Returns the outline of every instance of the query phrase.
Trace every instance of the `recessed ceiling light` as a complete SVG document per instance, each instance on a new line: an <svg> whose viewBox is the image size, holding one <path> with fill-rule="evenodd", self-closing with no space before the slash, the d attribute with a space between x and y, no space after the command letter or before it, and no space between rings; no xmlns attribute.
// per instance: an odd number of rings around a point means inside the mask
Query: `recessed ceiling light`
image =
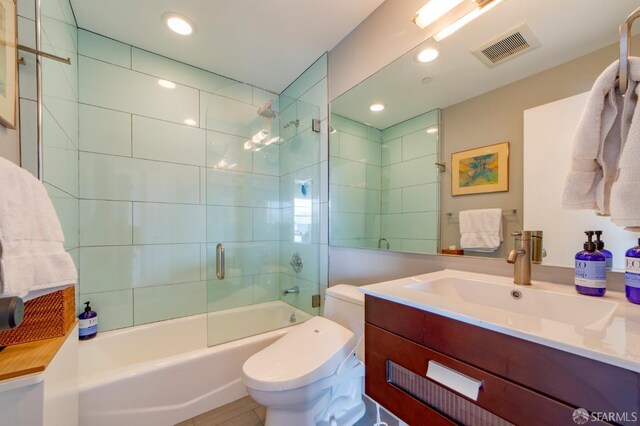
<svg viewBox="0 0 640 426"><path fill-rule="evenodd" d="M190 126L196 126L197 124L197 122L193 119L189 118L189 119L184 120L184 123Z"/></svg>
<svg viewBox="0 0 640 426"><path fill-rule="evenodd" d="M431 134L437 133L438 131L438 127L433 127L428 129L427 128L426 133Z"/></svg>
<svg viewBox="0 0 640 426"><path fill-rule="evenodd" d="M195 30L195 25L192 21L185 17L179 14L175 13L165 13L163 16L163 20L168 27L170 29L176 33L184 36L191 35Z"/></svg>
<svg viewBox="0 0 640 426"><path fill-rule="evenodd" d="M176 84L173 82L166 80L160 79L159 81L158 79L158 84L162 87L169 89L173 89L176 88Z"/></svg>
<svg viewBox="0 0 640 426"><path fill-rule="evenodd" d="M370 106L369 109L374 112L378 112L384 110L385 106L384 105L379 103L375 103Z"/></svg>
<svg viewBox="0 0 640 426"><path fill-rule="evenodd" d="M419 52L416 58L417 58L418 61L423 63L430 62L434 60L438 57L439 53L437 49L431 48L426 48Z"/></svg>

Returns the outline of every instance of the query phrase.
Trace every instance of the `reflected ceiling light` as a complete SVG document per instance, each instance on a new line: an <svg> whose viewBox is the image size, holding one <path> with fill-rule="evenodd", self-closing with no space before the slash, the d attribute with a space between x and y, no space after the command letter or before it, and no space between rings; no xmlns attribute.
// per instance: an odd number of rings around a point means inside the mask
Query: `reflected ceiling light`
<svg viewBox="0 0 640 426"><path fill-rule="evenodd" d="M375 103L370 106L369 109L374 112L378 112L384 110L385 106L383 104L379 103Z"/></svg>
<svg viewBox="0 0 640 426"><path fill-rule="evenodd" d="M160 79L159 81L158 79L158 84L162 87L169 89L173 89L176 88L176 84L173 82L166 80Z"/></svg>
<svg viewBox="0 0 640 426"><path fill-rule="evenodd" d="M197 124L198 123L194 120L190 118L185 120L184 119L184 123L190 126L196 126Z"/></svg>
<svg viewBox="0 0 640 426"><path fill-rule="evenodd" d="M184 36L191 35L195 30L195 25L192 21L185 17L179 14L175 13L165 13L163 16L163 20L169 29L178 34Z"/></svg>
<svg viewBox="0 0 640 426"><path fill-rule="evenodd" d="M418 53L417 57L416 57L419 62L425 63L430 62L434 60L438 57L439 53L437 49L431 48L427 48Z"/></svg>
<svg viewBox="0 0 640 426"><path fill-rule="evenodd" d="M438 131L438 127L433 127L428 129L427 128L426 133L431 134L437 133Z"/></svg>
<svg viewBox="0 0 640 426"><path fill-rule="evenodd" d="M431 0L418 11L412 21L420 28L423 29L437 20L449 11L463 2L463 0Z"/></svg>
<svg viewBox="0 0 640 426"><path fill-rule="evenodd" d="M475 9L445 28L433 36L436 41L440 41L457 31L475 19L491 9L501 2L503 0L486 0L481 2L476 2L481 4Z"/></svg>

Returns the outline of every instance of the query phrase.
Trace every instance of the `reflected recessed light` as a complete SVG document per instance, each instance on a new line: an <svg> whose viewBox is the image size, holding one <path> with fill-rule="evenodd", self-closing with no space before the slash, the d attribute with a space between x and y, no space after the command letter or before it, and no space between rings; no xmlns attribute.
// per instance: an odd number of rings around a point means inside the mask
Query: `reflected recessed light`
<svg viewBox="0 0 640 426"><path fill-rule="evenodd" d="M170 29L176 33L184 36L192 34L195 30L195 25L192 21L185 17L179 14L175 13L165 13L163 16L163 20L168 27Z"/></svg>
<svg viewBox="0 0 640 426"><path fill-rule="evenodd" d="M157 81L159 85L165 88L172 89L176 88L176 84L173 82L166 80L161 79Z"/></svg>
<svg viewBox="0 0 640 426"><path fill-rule="evenodd" d="M372 104L369 108L370 110L374 112L378 112L384 110L385 106L383 104L377 103L376 104Z"/></svg>
<svg viewBox="0 0 640 426"><path fill-rule="evenodd" d="M184 120L184 123L190 126L196 126L197 124L198 123L194 120L189 118L189 119Z"/></svg>
<svg viewBox="0 0 640 426"><path fill-rule="evenodd" d="M427 48L418 53L417 57L416 57L418 61L423 63L430 62L434 60L438 57L439 53L437 49L431 48Z"/></svg>
<svg viewBox="0 0 640 426"><path fill-rule="evenodd" d="M427 128L426 133L431 134L437 133L438 132L438 128L437 127L433 127L428 129Z"/></svg>

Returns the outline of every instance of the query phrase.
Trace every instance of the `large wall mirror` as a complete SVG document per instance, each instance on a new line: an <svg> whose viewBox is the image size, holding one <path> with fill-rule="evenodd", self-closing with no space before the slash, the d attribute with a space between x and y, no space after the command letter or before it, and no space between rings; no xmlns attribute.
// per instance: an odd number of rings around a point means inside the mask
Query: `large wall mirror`
<svg viewBox="0 0 640 426"><path fill-rule="evenodd" d="M330 244L336 246L435 254L453 246L460 247L460 211L502 208L502 242L493 250L465 251L464 256L504 257L513 246L511 233L526 226L547 226L531 220L527 209L544 210L551 221L560 215L559 199L543 199L533 204L525 201L524 188L539 188L541 184L562 187L563 161L548 161L559 177L553 181L536 179L546 173L544 158L555 159L559 155L547 144L525 141L525 112L588 91L599 74L618 57L618 27L638 5L637 0L507 0L439 42L430 38L331 102L330 165ZM561 214L568 225L542 231L560 233L555 238L568 241L569 253L581 250L585 227L601 228L601 222L577 221L572 228L572 211ZM481 171L489 187L497 177L491 173L507 173L509 183L498 191L485 191L487 185L480 184L461 195L452 195L468 183L470 174ZM553 264L570 266L574 256L563 254ZM529 161L536 162L536 173L524 173ZM572 146L570 130L558 143ZM632 37L632 53L639 51L640 38ZM566 111L566 116L576 120L580 113ZM546 123L532 121L528 127L544 127ZM625 238L631 241L638 236L628 232ZM555 115L563 116L565 110L559 109ZM508 150L508 166L504 150L505 146Z"/></svg>

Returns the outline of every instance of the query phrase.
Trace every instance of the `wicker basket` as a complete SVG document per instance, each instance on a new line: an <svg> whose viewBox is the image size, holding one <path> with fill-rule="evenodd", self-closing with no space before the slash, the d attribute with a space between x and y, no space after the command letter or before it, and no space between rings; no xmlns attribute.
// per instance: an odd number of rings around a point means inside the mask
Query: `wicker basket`
<svg viewBox="0 0 640 426"><path fill-rule="evenodd" d="M75 289L73 285L64 289L29 300L25 304L24 318L22 324L13 330L4 331L0 332L0 346L4 346L13 345L57 337L64 336L69 329L75 322Z"/></svg>

